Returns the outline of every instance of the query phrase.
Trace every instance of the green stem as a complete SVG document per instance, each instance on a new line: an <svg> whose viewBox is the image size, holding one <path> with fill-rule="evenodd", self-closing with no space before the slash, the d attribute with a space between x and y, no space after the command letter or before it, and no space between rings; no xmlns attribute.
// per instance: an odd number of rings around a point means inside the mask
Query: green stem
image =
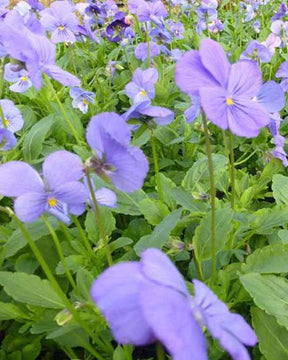
<svg viewBox="0 0 288 360"><path fill-rule="evenodd" d="M147 63L149 69L151 65L151 55L150 40L148 26L146 21L145 24L146 37L147 47Z"/></svg>
<svg viewBox="0 0 288 360"><path fill-rule="evenodd" d="M13 214L13 218L22 232L24 237L29 245L37 260L41 266L46 276L54 289L58 294L67 308L71 313L76 322L88 333L95 343L105 351L106 351L106 348L100 340L98 339L87 325L85 321L84 322L68 299L56 280L51 271L45 260L25 227L19 219ZM97 354L97 359L102 360L106 360L100 354L93 349L94 354Z"/></svg>
<svg viewBox="0 0 288 360"><path fill-rule="evenodd" d="M156 345L157 360L165 360L165 352L163 347L161 343L159 342L157 342Z"/></svg>
<svg viewBox="0 0 288 360"><path fill-rule="evenodd" d="M75 61L74 56L73 48L71 47L74 45L70 45L69 48L69 54L71 61L73 67L74 75L77 76L77 70Z"/></svg>
<svg viewBox="0 0 288 360"><path fill-rule="evenodd" d="M234 163L234 166L237 166L244 163L250 159L258 150L257 149L255 150L248 156L242 160L238 161L239 162Z"/></svg>
<svg viewBox="0 0 288 360"><path fill-rule="evenodd" d="M5 62L5 57L2 61L0 68L0 100L2 97L3 88L4 78L4 72L6 60ZM0 102L0 114L2 123L4 128L8 128L7 127L6 123L5 118L1 104Z"/></svg>
<svg viewBox="0 0 288 360"><path fill-rule="evenodd" d="M159 169L159 165L158 160L156 146L154 134L152 129L150 129L151 140L151 144L152 148L153 157L155 172L156 182L158 190L159 199L163 202L164 202L164 198L161 181Z"/></svg>
<svg viewBox="0 0 288 360"><path fill-rule="evenodd" d="M233 139L233 137L231 131L229 131L230 152L230 168L231 186L231 207L234 211L235 205L235 167L234 162L235 164L234 158Z"/></svg>
<svg viewBox="0 0 288 360"><path fill-rule="evenodd" d="M76 226L79 233L82 239L84 245L86 249L91 257L91 258L95 258L95 254L91 247L91 245L80 223L78 219L75 215L72 215L72 217L73 221Z"/></svg>
<svg viewBox="0 0 288 360"><path fill-rule="evenodd" d="M78 145L81 145L81 140L68 115L61 101L58 96L58 95L53 86L49 78L47 76L46 78L47 84L48 84L55 98L62 113L76 141Z"/></svg>
<svg viewBox="0 0 288 360"><path fill-rule="evenodd" d="M216 194L214 180L213 164L211 147L209 137L208 127L207 122L206 116L203 111L202 114L204 129L206 146L207 158L208 156L209 176L210 182L211 204L211 241L212 263L212 270L213 282L216 283L217 277L216 251L216 240L215 217L215 213L216 209L215 204Z"/></svg>
<svg viewBox="0 0 288 360"><path fill-rule="evenodd" d="M194 250L194 257L193 257L196 269L199 277L202 282L204 282L204 277L202 269L201 263L199 263L199 262L196 255L195 251Z"/></svg>
<svg viewBox="0 0 288 360"><path fill-rule="evenodd" d="M97 224L99 229L100 237L104 243L105 252L106 252L107 261L109 265L109 266L113 265L113 260L110 251L108 243L108 238L107 238L100 210L100 208L97 202L94 189L92 183L89 171L87 171L86 176L89 189L92 198L92 202L94 206L94 210Z"/></svg>
<svg viewBox="0 0 288 360"><path fill-rule="evenodd" d="M227 138L225 130L222 130L223 139L225 151L226 156L229 161L229 151L228 147Z"/></svg>
<svg viewBox="0 0 288 360"><path fill-rule="evenodd" d="M78 50L78 48L76 44L75 43L76 50L72 44L72 48L71 46L73 53L74 54L78 64L81 70L82 79L85 86L87 87L87 80L85 70L83 66L83 64L81 58L79 58L77 50Z"/></svg>
<svg viewBox="0 0 288 360"><path fill-rule="evenodd" d="M73 239L66 226L64 223L60 222L60 227L66 238L69 243L70 243L74 240Z"/></svg>
<svg viewBox="0 0 288 360"><path fill-rule="evenodd" d="M59 257L66 274L67 277L72 287L77 295L79 295L79 293L76 284L68 267L64 256L62 251L59 239L56 233L53 228L50 224L46 216L47 215L42 215L42 218L45 224L51 235L53 240Z"/></svg>

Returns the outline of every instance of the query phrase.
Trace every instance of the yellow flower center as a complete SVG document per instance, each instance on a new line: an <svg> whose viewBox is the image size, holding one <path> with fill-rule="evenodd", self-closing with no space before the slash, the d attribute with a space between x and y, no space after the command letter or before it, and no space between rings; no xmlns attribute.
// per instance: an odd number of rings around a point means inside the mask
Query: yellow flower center
<svg viewBox="0 0 288 360"><path fill-rule="evenodd" d="M28 77L26 76L22 76L21 80L23 81L27 81L28 79Z"/></svg>
<svg viewBox="0 0 288 360"><path fill-rule="evenodd" d="M53 208L56 207L57 203L56 199L53 197L51 199L50 197L47 201L49 206Z"/></svg>
<svg viewBox="0 0 288 360"><path fill-rule="evenodd" d="M87 99L83 99L83 104L86 105L89 103Z"/></svg>
<svg viewBox="0 0 288 360"><path fill-rule="evenodd" d="M66 28L62 25L61 25L57 28L62 31L63 30Z"/></svg>
<svg viewBox="0 0 288 360"><path fill-rule="evenodd" d="M146 96L146 92L143 88L140 93L141 93L142 96Z"/></svg>
<svg viewBox="0 0 288 360"><path fill-rule="evenodd" d="M4 122L7 127L10 123L11 122L7 119L5 119Z"/></svg>
<svg viewBox="0 0 288 360"><path fill-rule="evenodd" d="M229 106L233 105L233 101L232 98L228 97L226 100L226 104Z"/></svg>

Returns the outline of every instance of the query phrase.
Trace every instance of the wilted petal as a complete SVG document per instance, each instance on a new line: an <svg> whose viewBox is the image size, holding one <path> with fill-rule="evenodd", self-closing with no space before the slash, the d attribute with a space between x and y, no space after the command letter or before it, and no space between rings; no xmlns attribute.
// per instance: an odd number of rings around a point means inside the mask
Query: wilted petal
<svg viewBox="0 0 288 360"><path fill-rule="evenodd" d="M25 163L20 161L11 161L0 166L0 194L7 196L16 197L29 192L35 192L40 193L44 191L44 186L42 180L39 175L32 167Z"/></svg>
<svg viewBox="0 0 288 360"><path fill-rule="evenodd" d="M200 49L199 51L202 63L204 66L219 83L221 86L226 87L227 85L230 70L231 66L227 59L226 55L223 49L219 43L210 39L203 39L200 44Z"/></svg>
<svg viewBox="0 0 288 360"><path fill-rule="evenodd" d="M118 264L107 269L104 273L100 275L92 285L91 294L92 299L96 304L107 320L112 330L114 337L119 343L124 344L144 345L153 341L154 337L143 315L139 300L139 291L142 286L143 277L140 271L140 264L135 262Z"/></svg>
<svg viewBox="0 0 288 360"><path fill-rule="evenodd" d="M79 156L64 150L60 150L53 153L48 156L43 163L43 173L45 180L48 184L50 189L55 189L65 183L73 181L77 181L81 179L84 175L82 162Z"/></svg>
<svg viewBox="0 0 288 360"><path fill-rule="evenodd" d="M29 223L34 221L44 213L47 199L47 195L44 192L40 193L33 192L29 192L22 195L17 198L14 203L14 209L17 216L20 220L26 223Z"/></svg>

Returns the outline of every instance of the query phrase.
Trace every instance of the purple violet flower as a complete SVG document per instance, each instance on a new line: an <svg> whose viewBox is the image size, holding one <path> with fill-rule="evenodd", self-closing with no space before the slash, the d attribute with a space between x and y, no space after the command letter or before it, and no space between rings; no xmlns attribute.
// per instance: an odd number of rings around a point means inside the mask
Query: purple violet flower
<svg viewBox="0 0 288 360"><path fill-rule="evenodd" d="M15 136L12 132L7 129L0 127L0 150L3 151L7 151L11 149L16 146L17 142L17 140Z"/></svg>
<svg viewBox="0 0 288 360"><path fill-rule="evenodd" d="M70 89L69 93L73 100L72 103L73 108L78 108L82 113L86 114L88 111L88 104L90 103L94 104L95 103L94 99L95 95L93 92L86 91L82 89L77 87L74 87Z"/></svg>
<svg viewBox="0 0 288 360"><path fill-rule="evenodd" d="M135 103L123 114L122 113L122 118L126 121L132 118L138 119L143 123L149 124L150 120L149 118L157 124L161 126L170 124L174 119L174 112L169 109L163 107L151 105L150 100L146 100L141 102Z"/></svg>
<svg viewBox="0 0 288 360"><path fill-rule="evenodd" d="M115 16L113 21L108 25L106 29L106 33L107 37L110 42L120 42L123 38L125 29L130 26L125 22L126 13L122 12L118 12Z"/></svg>
<svg viewBox="0 0 288 360"><path fill-rule="evenodd" d="M144 61L147 59L148 55L148 44L146 43L139 43L136 48L135 51L135 56L136 58L141 60ZM160 47L154 42L150 41L150 56L152 60L155 56L161 55L160 54Z"/></svg>
<svg viewBox="0 0 288 360"><path fill-rule="evenodd" d="M111 190L107 188L103 187L98 190L96 190L95 184L92 178L91 179L94 192L97 203L101 206L110 207L115 208L117 205L117 197L115 193ZM89 192L89 199L90 205L95 212L94 204L90 192L88 183L86 177L84 177L84 184Z"/></svg>
<svg viewBox="0 0 288 360"><path fill-rule="evenodd" d="M183 55L177 63L175 76L176 82L180 89L190 95L200 96L201 105L209 120L222 129L229 129L235 134L239 136L250 137L257 137L261 128L267 126L270 120L269 112L261 104L254 100L259 92L262 85L261 72L256 63L252 61L241 60L231 66L222 48L217 42L209 39L204 39L201 42L199 51L192 50Z"/></svg>
<svg viewBox="0 0 288 360"><path fill-rule="evenodd" d="M178 22L176 23L170 20L168 20L167 23L169 27L171 32L172 32L176 39L183 39L184 37L183 35L185 31L185 29L182 23L180 22Z"/></svg>
<svg viewBox="0 0 288 360"><path fill-rule="evenodd" d="M50 7L40 12L41 18L41 23L44 28L51 33L51 41L54 43L61 43L63 42L72 43L76 42L75 33L77 33L77 28L79 24L78 18L74 12L75 10L74 6L70 2L66 1L55 1L50 4Z"/></svg>
<svg viewBox="0 0 288 360"><path fill-rule="evenodd" d="M42 86L42 72L46 73L46 74L56 80L65 86L80 86L80 80L75 76L63 70L55 64L56 51L55 46L45 36L32 33L24 24L22 17L16 12L12 10L0 24L0 41L9 55L13 58L22 62L25 63L29 76L34 86L39 90Z"/></svg>
<svg viewBox="0 0 288 360"><path fill-rule="evenodd" d="M122 191L129 192L133 192L141 189L148 171L148 162L142 150L130 144L131 133L128 124L118 114L111 112L106 112L93 117L92 118L87 128L86 138L89 145L94 151L94 155L88 160L87 164L88 168L95 172L99 175L110 179L116 188Z"/></svg>
<svg viewBox="0 0 288 360"><path fill-rule="evenodd" d="M191 98L192 106L187 109L184 113L187 123L190 123L194 121L200 114L201 110L200 97L198 96L193 96L192 94Z"/></svg>
<svg viewBox="0 0 288 360"><path fill-rule="evenodd" d="M40 2L42 1L36 0L28 0L29 5L35 10L40 11L44 9L44 5Z"/></svg>
<svg viewBox="0 0 288 360"><path fill-rule="evenodd" d="M271 25L271 29L272 33L278 37L281 41L280 47L283 48L285 47L287 42L288 36L288 21L283 22L282 20L275 20Z"/></svg>
<svg viewBox="0 0 288 360"><path fill-rule="evenodd" d="M120 263L109 268L94 281L90 294L93 300L108 321L116 341L122 344L132 344L138 346L149 344L158 340L164 345L173 359L208 360L205 337L202 331L203 326L207 327L212 336L218 340L220 344L231 356L234 360L251 359L245 345L253 346L258 342L254 331L242 316L230 312L227 306L203 283L197 280L193 280L195 296L191 296L181 275L171 260L163 253L157 249L150 248L143 252L140 262Z"/></svg>
<svg viewBox="0 0 288 360"><path fill-rule="evenodd" d="M276 20L282 19L285 15L288 15L288 10L287 5L283 2L282 4L281 2L279 9L276 13L272 18L271 20L272 22Z"/></svg>
<svg viewBox="0 0 288 360"><path fill-rule="evenodd" d="M276 75L277 78L282 78L282 80L280 84L284 92L287 92L288 90L288 61L286 61L282 63L277 72Z"/></svg>
<svg viewBox="0 0 288 360"><path fill-rule="evenodd" d="M258 34L259 34L260 30L261 24L259 20L256 20L253 24L254 31Z"/></svg>
<svg viewBox="0 0 288 360"><path fill-rule="evenodd" d="M142 70L139 68L135 70L133 76L132 81L125 86L125 90L126 94L129 98L133 100L133 103L137 103L152 99L155 97L155 92L154 85L158 79L158 73L155 68L151 68L144 70Z"/></svg>
<svg viewBox="0 0 288 360"><path fill-rule="evenodd" d="M256 40L251 40L248 44L245 51L241 54L240 59L245 60L257 60L258 57L263 63L269 63L274 53L271 53L267 47L263 44L259 42Z"/></svg>
<svg viewBox="0 0 288 360"><path fill-rule="evenodd" d="M140 22L146 22L151 21L156 25L162 27L164 24L163 19L167 17L168 13L165 7L162 2L162 1L158 0L154 2L150 2L142 1L140 2L137 8L137 15Z"/></svg>
<svg viewBox="0 0 288 360"><path fill-rule="evenodd" d="M5 65L4 79L10 82L15 83L9 87L10 90L14 92L23 93L27 91L32 85L28 72L24 69L22 69L18 70L16 66L16 69L15 66L10 63L9 63Z"/></svg>
<svg viewBox="0 0 288 360"><path fill-rule="evenodd" d="M0 105L2 109L4 117L5 126L10 132L14 133L22 129L24 123L22 115L20 111L14 104L11 100L3 99L4 100L0 100ZM0 128L4 128L4 125L1 120L0 124Z"/></svg>
<svg viewBox="0 0 288 360"><path fill-rule="evenodd" d="M76 155L64 150L52 153L44 160L42 168L43 172L43 180L35 170L29 165L20 161L10 161L0 166L0 193L6 196L15 197L14 208L16 214L20 220L26 223L33 222L45 212L50 213L64 223L70 224L69 213L77 215L81 215L85 210L85 203L88 199L89 195L84 185L78 181L83 177L83 169L81 159Z"/></svg>
<svg viewBox="0 0 288 360"><path fill-rule="evenodd" d="M280 124L282 120L278 112L271 114L270 120L269 129L273 137L274 142L275 146L274 150L272 151L272 155L276 158L280 159L285 167L287 167L288 166L288 162L287 155L284 149L285 138L280 134Z"/></svg>

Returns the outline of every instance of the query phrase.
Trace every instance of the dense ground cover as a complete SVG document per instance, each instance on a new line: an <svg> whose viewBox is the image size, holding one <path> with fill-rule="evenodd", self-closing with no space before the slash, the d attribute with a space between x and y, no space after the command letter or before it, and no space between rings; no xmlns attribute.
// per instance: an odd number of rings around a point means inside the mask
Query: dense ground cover
<svg viewBox="0 0 288 360"><path fill-rule="evenodd" d="M0 0L0 221L1 245L0 298L1 342L0 359L19 360L47 359L182 360L229 359L288 360L288 181L285 139L288 132L286 92L288 88L288 10L285 2L264 0L226 1L208 0L130 1L116 4L113 0L84 2L55 1L49 4L31 0L12 5L6 0Z"/></svg>

